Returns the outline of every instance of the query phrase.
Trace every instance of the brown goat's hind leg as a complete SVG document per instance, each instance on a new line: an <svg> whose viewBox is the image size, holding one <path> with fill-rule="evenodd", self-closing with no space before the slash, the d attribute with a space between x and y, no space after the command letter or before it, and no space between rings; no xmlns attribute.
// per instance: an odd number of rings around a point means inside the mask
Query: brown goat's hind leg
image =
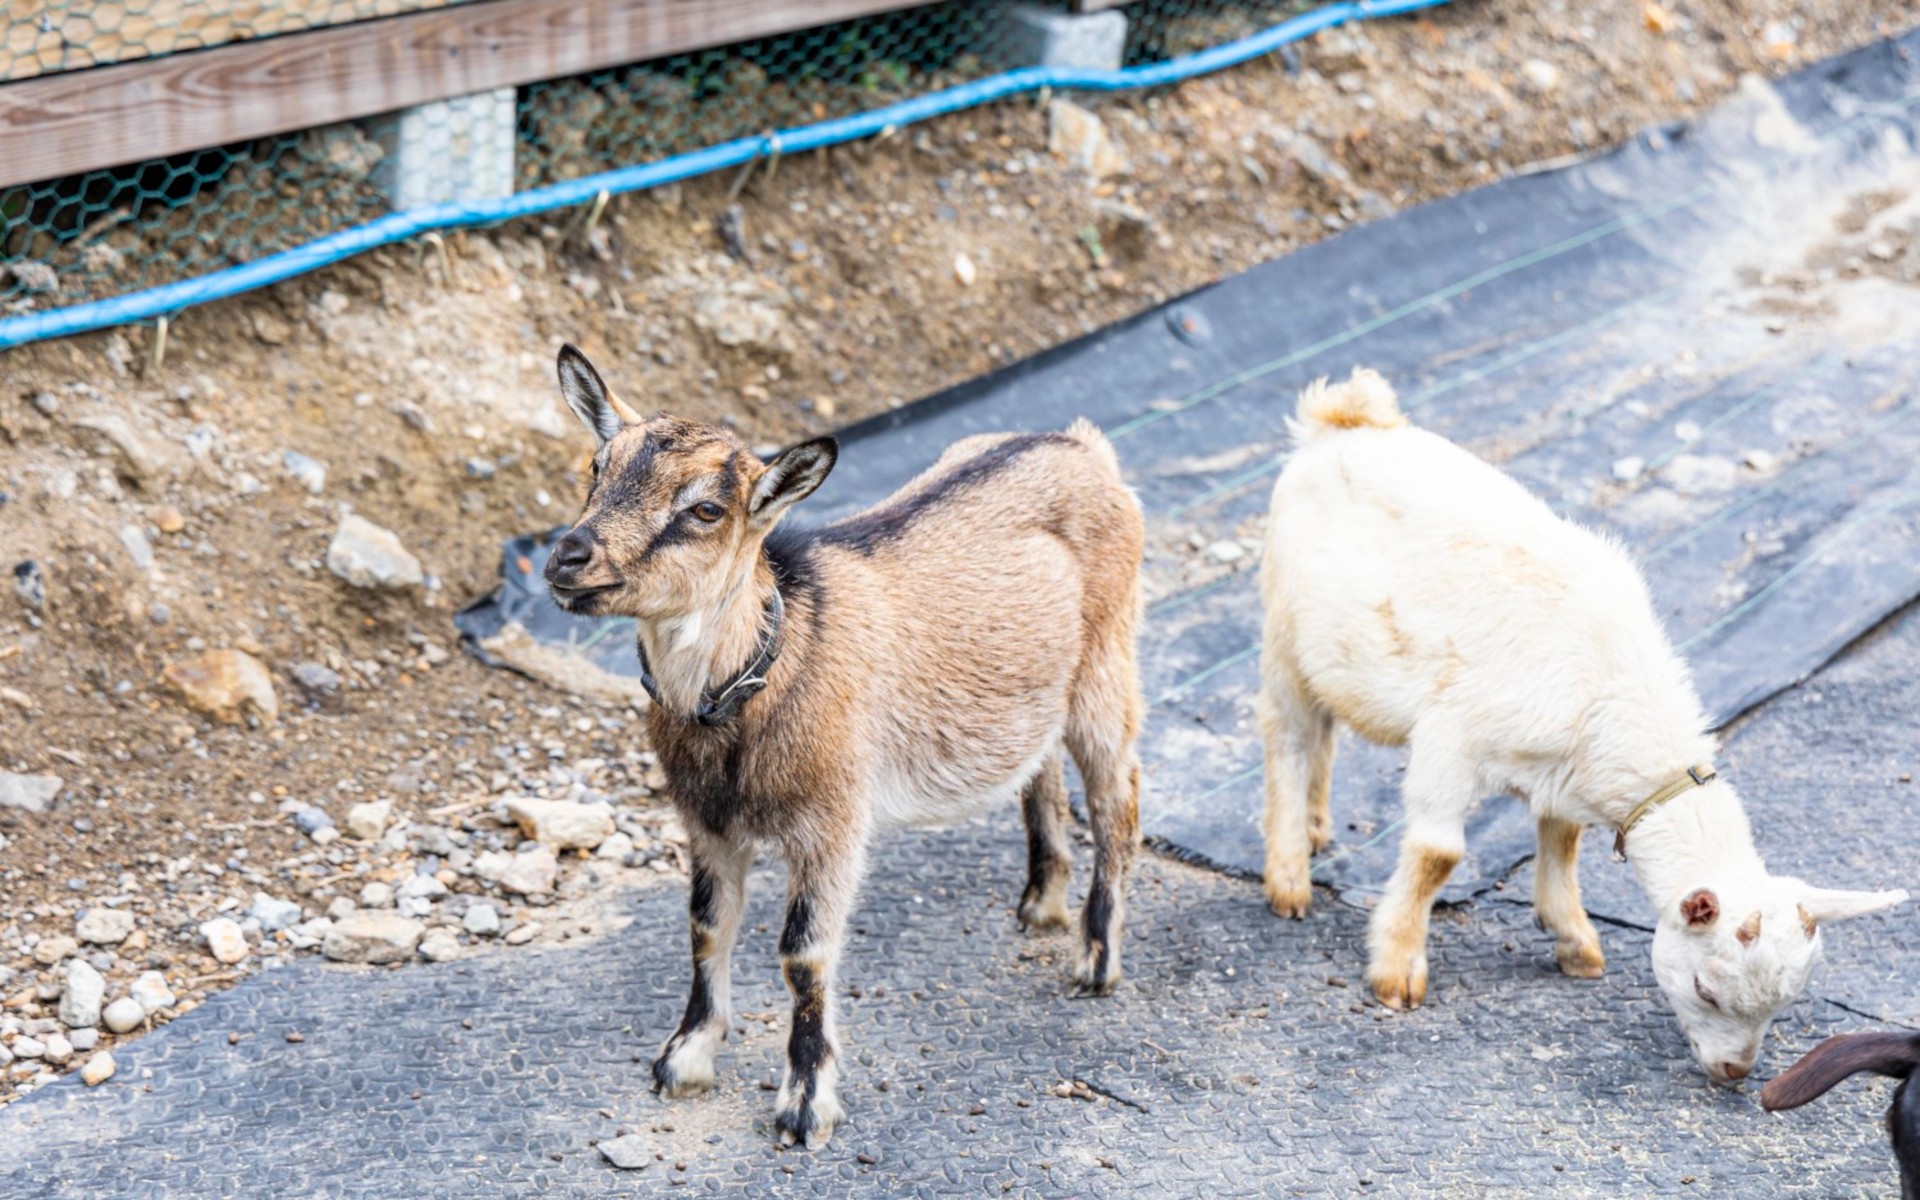
<svg viewBox="0 0 1920 1200"><path fill-rule="evenodd" d="M1126 891L1139 841L1138 816L1140 769L1134 745L1143 708L1133 654L1132 628L1116 629L1106 645L1093 650L1072 695L1065 739L1085 783L1087 808L1095 845L1095 869L1083 915L1082 941L1072 974L1078 995L1103 995L1111 991L1120 979Z"/></svg>
<svg viewBox="0 0 1920 1200"><path fill-rule="evenodd" d="M775 1122L782 1144L825 1145L845 1112L837 1099L838 1053L831 994L846 921L855 899L860 878L862 850L857 841L814 855L794 854L789 859L791 878L788 907L779 946L782 971L794 1001L786 1073L777 1097Z"/></svg>
<svg viewBox="0 0 1920 1200"><path fill-rule="evenodd" d="M1061 754L1056 750L1022 792L1022 805L1028 844L1028 879L1017 913L1023 928L1032 931L1062 928L1068 924L1067 891L1071 873L1071 853L1065 827L1069 814Z"/></svg>
<svg viewBox="0 0 1920 1200"><path fill-rule="evenodd" d="M652 1065L655 1091L674 1097L702 1094L714 1084L714 1055L725 1040L730 1016L730 958L744 908L746 876L753 859L753 845L690 829L689 849L692 860L689 901L689 922L694 974L683 1020Z"/></svg>

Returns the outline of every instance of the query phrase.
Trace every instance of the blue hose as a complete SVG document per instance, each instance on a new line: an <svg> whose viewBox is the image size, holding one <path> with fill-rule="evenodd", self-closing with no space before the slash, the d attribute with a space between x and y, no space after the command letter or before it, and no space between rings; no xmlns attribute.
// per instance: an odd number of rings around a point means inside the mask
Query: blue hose
<svg viewBox="0 0 1920 1200"><path fill-rule="evenodd" d="M486 201L441 205L390 215L242 265L133 293L0 320L0 349L174 314L186 308L267 286L361 253L432 231L488 224L587 203L603 191L613 194L637 191L740 165L759 158L808 151L870 137L887 130L1011 96L1042 89L1112 91L1167 85L1243 63L1323 30L1352 21L1398 15L1445 4L1449 0L1352 0L1319 8L1245 38L1160 63L1111 71L1042 67L1021 68L870 111L776 133L748 137L650 163L620 168Z"/></svg>

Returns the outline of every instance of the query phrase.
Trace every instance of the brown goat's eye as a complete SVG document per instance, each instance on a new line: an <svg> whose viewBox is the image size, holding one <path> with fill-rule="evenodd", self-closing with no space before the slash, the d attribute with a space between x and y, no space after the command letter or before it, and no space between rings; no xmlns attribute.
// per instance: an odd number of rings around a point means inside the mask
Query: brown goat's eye
<svg viewBox="0 0 1920 1200"><path fill-rule="evenodd" d="M1694 980L1695 991L1699 998L1711 1007L1717 1010L1720 1008L1720 1002L1704 985L1697 975Z"/></svg>
<svg viewBox="0 0 1920 1200"><path fill-rule="evenodd" d="M704 501L692 506L691 510L697 518L706 523L716 522L724 515L725 511L721 505L712 501Z"/></svg>

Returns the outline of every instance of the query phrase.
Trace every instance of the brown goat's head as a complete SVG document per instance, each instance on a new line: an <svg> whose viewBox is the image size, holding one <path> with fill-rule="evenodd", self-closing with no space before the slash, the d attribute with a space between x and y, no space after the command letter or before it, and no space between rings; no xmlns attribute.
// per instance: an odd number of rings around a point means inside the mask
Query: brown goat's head
<svg viewBox="0 0 1920 1200"><path fill-rule="evenodd" d="M558 373L563 397L597 441L590 488L578 521L554 547L544 574L556 604L575 613L666 619L714 609L746 581L765 538L788 508L818 488L836 462L837 442L829 437L804 442L763 463L734 434L720 427L659 414L644 419L614 396L582 353L568 345L559 352Z"/></svg>

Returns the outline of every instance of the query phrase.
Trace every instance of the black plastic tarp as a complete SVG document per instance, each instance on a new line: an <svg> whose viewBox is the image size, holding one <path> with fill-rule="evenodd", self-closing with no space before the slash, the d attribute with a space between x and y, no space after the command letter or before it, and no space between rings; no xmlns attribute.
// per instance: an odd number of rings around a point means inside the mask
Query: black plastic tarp
<svg viewBox="0 0 1920 1200"><path fill-rule="evenodd" d="M1640 558L1673 638L1694 663L1700 691L1720 724L1800 679L1920 591L1920 420L1912 415L1920 335L1920 168L1914 155L1920 88L1911 33L1774 84L1751 83L1701 122L1658 130L1586 163L1514 178L1346 232L1045 354L846 430L837 471L796 519L827 520L879 500L963 435L990 430L1055 428L1086 414L1110 433L1150 517L1149 610L1141 651L1151 715L1144 736L1143 828L1162 848L1233 871L1259 869L1261 784L1253 709L1259 617L1254 579L1256 551L1267 497L1286 448L1284 421L1302 384L1364 364L1389 375L1415 419L1497 461L1569 516L1615 533ZM1317 861L1315 877L1342 890L1377 890L1394 860L1400 753L1344 738L1335 777L1336 845ZM604 670L634 672L630 632L565 618L537 587L542 538L511 544L502 593L461 615L462 628L482 638L514 620L546 640L583 644ZM1448 899L1483 889L1531 853L1532 823L1518 804L1483 804Z"/></svg>

